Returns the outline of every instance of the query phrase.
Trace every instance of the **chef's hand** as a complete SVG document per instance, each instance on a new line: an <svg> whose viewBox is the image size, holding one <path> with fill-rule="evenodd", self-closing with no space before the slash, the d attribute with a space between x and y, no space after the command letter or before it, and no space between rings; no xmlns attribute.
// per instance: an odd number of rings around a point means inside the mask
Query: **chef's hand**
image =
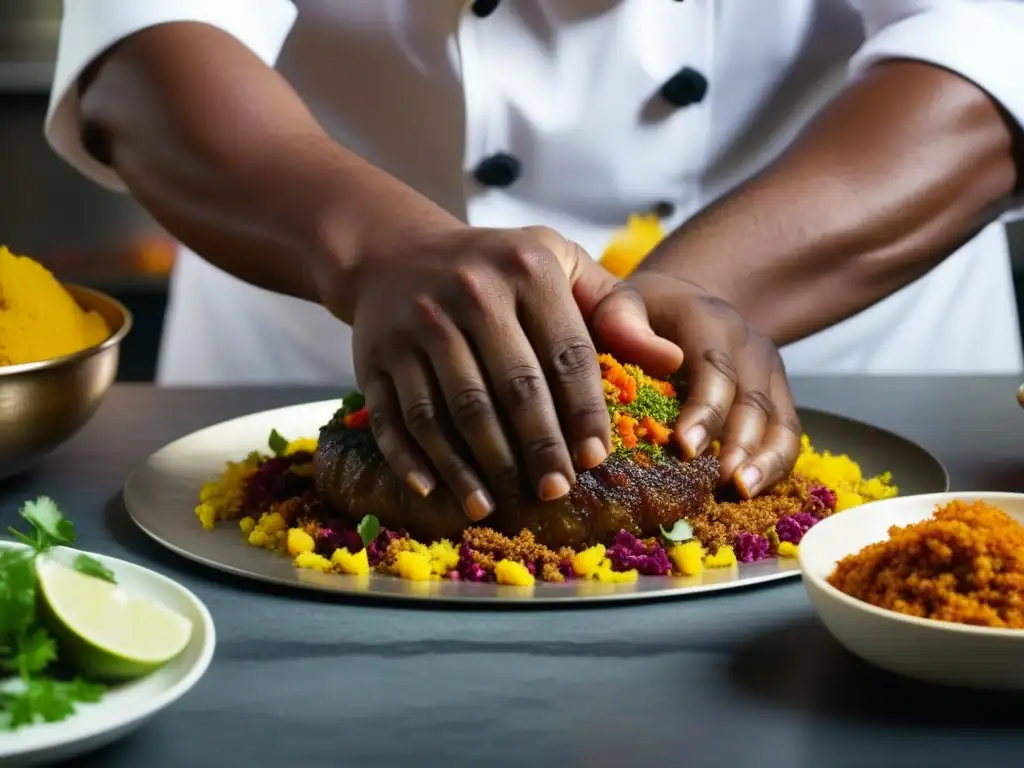
<svg viewBox="0 0 1024 768"><path fill-rule="evenodd" d="M734 482L742 495L750 498L791 472L798 455L801 429L781 357L773 343L750 327L732 306L692 283L660 273L640 271L628 280L644 298L652 327L660 335L677 343L683 349L690 387L674 432L686 455L691 458L705 451L712 440L719 440L722 483ZM635 346L632 320L623 323L615 306L599 304L590 309L595 336L611 350L644 366L646 360L637 360L629 351Z"/></svg>
<svg viewBox="0 0 1024 768"><path fill-rule="evenodd" d="M676 345L656 337L648 327L642 300L634 289L611 276L578 247L547 228L489 229L460 226L417 237L403 252L366 260L349 274L350 307L327 307L343 317L351 311L356 375L367 402L376 441L394 471L423 496L429 494L438 479L450 487L472 520L480 520L494 510L496 495L515 496L520 486L520 465L541 499L550 500L566 495L575 481L575 470L592 468L604 461L610 449L610 427L596 355L585 318L577 305L598 306L631 324L643 353L667 367L677 367L683 355Z"/></svg>

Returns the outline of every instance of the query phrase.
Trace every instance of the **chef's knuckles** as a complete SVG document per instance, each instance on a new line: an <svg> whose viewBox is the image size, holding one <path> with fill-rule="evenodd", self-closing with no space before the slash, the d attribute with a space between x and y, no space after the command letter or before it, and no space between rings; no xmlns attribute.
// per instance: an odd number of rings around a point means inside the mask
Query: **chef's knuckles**
<svg viewBox="0 0 1024 768"><path fill-rule="evenodd" d="M422 493L423 478L436 474L463 500L470 516L481 517L494 508L480 477L487 477L490 490L513 494L520 483L517 454L541 498L556 498L568 492L576 478L572 455L595 456L579 444L596 439L607 446L611 429L603 399L595 350L573 299L569 277L577 272L581 251L549 229L495 230L466 228L415 248L416 260L404 279L390 270L362 272L357 292L354 324L357 371L371 410L373 430L388 461ZM578 449L571 453L563 435L563 431ZM518 452L508 443L513 433L520 447Z"/></svg>
<svg viewBox="0 0 1024 768"><path fill-rule="evenodd" d="M688 383L687 393L676 428L676 437L688 458L701 454L716 440L720 443L721 482L734 482L744 496L755 495L790 471L798 455L800 427L779 352L771 340L753 328L729 303L689 281L652 273L639 273L631 280L646 300L656 330L683 347Z"/></svg>

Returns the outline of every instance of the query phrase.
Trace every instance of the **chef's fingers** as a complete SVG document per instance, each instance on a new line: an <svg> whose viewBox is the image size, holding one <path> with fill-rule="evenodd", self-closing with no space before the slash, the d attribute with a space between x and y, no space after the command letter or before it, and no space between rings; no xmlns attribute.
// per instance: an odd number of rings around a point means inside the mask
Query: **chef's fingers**
<svg viewBox="0 0 1024 768"><path fill-rule="evenodd" d="M573 299L569 284L563 274L558 273L545 280L534 280L529 290L520 293L518 312L522 328L541 365L553 396L562 430L557 434L563 434L580 469L591 469L604 461L610 451L611 428L596 351L585 322Z"/></svg>
<svg viewBox="0 0 1024 768"><path fill-rule="evenodd" d="M594 260L579 244L564 238L552 229L544 227L528 227L524 229L552 252L572 287L574 299L585 321L593 330L597 341L619 359L637 364L652 376L665 376L675 372L682 365L683 351L674 343L657 335L651 328L642 296L630 284L617 278Z"/></svg>
<svg viewBox="0 0 1024 768"><path fill-rule="evenodd" d="M752 339L750 343L740 348L736 356L737 382L737 392L732 407L729 411L720 441L721 447L719 454L722 483L730 482L739 467L758 452L762 445L769 420L776 409L770 395L771 377L774 366L775 351L766 340Z"/></svg>
<svg viewBox="0 0 1024 768"><path fill-rule="evenodd" d="M423 497L428 496L436 486L436 481L427 461L408 433L402 421L400 404L390 377L382 372L374 372L360 382L375 441L393 472L404 479L407 485Z"/></svg>
<svg viewBox="0 0 1024 768"><path fill-rule="evenodd" d="M438 305L421 298L421 320L418 336L431 363L445 401L450 419L468 447L476 463L487 477L490 491L504 502L517 494L520 482L518 461L506 435L478 360L464 334Z"/></svg>
<svg viewBox="0 0 1024 768"><path fill-rule="evenodd" d="M676 372L683 363L683 352L677 344L656 334L652 329L642 296L630 283L619 280L598 264L587 257L572 288L577 304L592 330L596 341L621 361L635 364L651 376L664 377Z"/></svg>
<svg viewBox="0 0 1024 768"><path fill-rule="evenodd" d="M780 360L771 375L769 391L774 411L769 415L766 433L760 448L751 458L736 470L734 480L742 496L749 499L780 480L792 471L799 453L801 427L783 365Z"/></svg>
<svg viewBox="0 0 1024 768"><path fill-rule="evenodd" d="M470 462L467 449L447 419L447 408L434 380L429 362L415 352L395 355L388 365L388 370L396 389L404 425L431 463L438 476L461 502L468 517L476 523L495 511L494 501Z"/></svg>
<svg viewBox="0 0 1024 768"><path fill-rule="evenodd" d="M520 454L532 485L540 499L547 501L567 495L575 481L575 472L545 375L537 356L523 332L510 304L505 304L505 310L479 314L470 331L505 418L516 435Z"/></svg>
<svg viewBox="0 0 1024 768"><path fill-rule="evenodd" d="M710 445L711 441L719 438L736 394L738 376L734 362L729 351L731 347L724 326L716 324L710 332L710 337L702 338L702 351L695 357L690 357L685 364L688 371L688 392L675 427L675 435L687 459L691 459L700 454Z"/></svg>

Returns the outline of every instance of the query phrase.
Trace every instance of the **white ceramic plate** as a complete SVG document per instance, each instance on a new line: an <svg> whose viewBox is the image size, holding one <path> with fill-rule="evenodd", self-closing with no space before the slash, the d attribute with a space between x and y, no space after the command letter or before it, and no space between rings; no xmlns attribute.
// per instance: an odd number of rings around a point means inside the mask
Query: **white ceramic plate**
<svg viewBox="0 0 1024 768"><path fill-rule="evenodd" d="M810 529L800 544L799 558L804 584L815 610L833 636L851 652L869 662L894 673L933 683L983 689L1024 690L1024 631L971 626L912 617L875 607L840 592L825 581L839 560L873 543L887 539L889 527L909 525L929 517L936 507L957 499L969 502L979 500L1000 508L1024 524L1024 494L963 492L909 496L880 501L827 518Z"/></svg>
<svg viewBox="0 0 1024 768"><path fill-rule="evenodd" d="M561 584L539 583L533 588L504 587L496 584L446 580L418 582L373 573L368 579L293 568L288 558L246 545L235 523L223 523L211 532L203 530L193 514L202 484L222 473L226 461L239 460L253 450L265 449L271 428L289 438L314 437L339 407L338 399L262 412L220 423L179 439L156 452L128 480L124 492L128 512L143 531L165 547L205 565L245 577L291 587L363 597L457 603L518 604L600 602L661 598L731 589L798 576L799 570L795 560L773 559L726 569L709 569L695 577L642 577L633 583L613 584L574 580ZM870 476L889 468L902 492L930 492L948 489L948 478L940 462L918 445L884 430L835 415L809 410L800 410L802 424L818 448L852 455Z"/></svg>
<svg viewBox="0 0 1024 768"><path fill-rule="evenodd" d="M106 556L89 553L113 571L121 585L131 592L148 597L189 618L193 624L192 637L184 652L166 666L142 679L110 688L99 703L78 705L76 714L62 722L29 726L10 732L0 732L0 767L21 766L68 759L107 744L127 734L144 723L150 717L174 702L194 686L207 670L214 652L215 630L209 611L195 595L170 579L137 565ZM0 548L12 548L20 545L0 540Z"/></svg>

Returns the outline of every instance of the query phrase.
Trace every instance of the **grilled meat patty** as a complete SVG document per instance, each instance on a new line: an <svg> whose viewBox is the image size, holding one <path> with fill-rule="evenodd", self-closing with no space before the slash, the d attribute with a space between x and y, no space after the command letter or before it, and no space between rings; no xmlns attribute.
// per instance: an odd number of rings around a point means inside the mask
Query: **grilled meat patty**
<svg viewBox="0 0 1024 768"><path fill-rule="evenodd" d="M607 542L621 529L642 536L656 536L661 525L669 528L680 518L698 516L712 500L719 474L718 460L707 455L685 463L665 452L658 462L639 452L632 459L613 455L597 468L578 474L576 485L565 498L542 503L532 490L525 489L515 498L496 498L497 510L482 523L510 536L528 528L540 543L553 548L568 546L576 548ZM447 538L455 540L471 525L458 499L445 487L440 486L423 499L391 471L368 429L346 429L339 414L322 429L315 458L315 476L318 493L350 524L355 524L367 514L374 514L385 528L404 530L418 540L431 541Z"/></svg>

